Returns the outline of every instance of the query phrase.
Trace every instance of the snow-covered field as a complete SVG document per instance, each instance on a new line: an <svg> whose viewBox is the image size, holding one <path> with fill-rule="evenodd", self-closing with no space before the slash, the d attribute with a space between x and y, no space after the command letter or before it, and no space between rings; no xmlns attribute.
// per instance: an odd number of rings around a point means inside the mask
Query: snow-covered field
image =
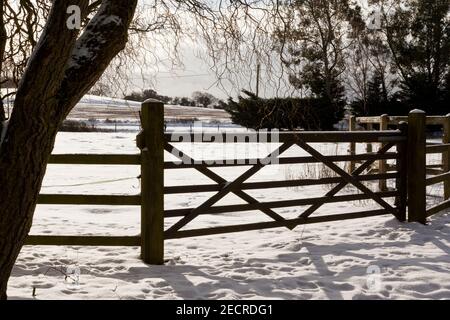
<svg viewBox="0 0 450 320"><path fill-rule="evenodd" d="M414 223L398 223L393 216L386 216L301 226L292 231L282 228L186 239L166 241L166 257L169 261L163 266L149 266L139 260L139 247L60 247L30 246L24 247L14 269L9 285L9 297L15 299L33 299L32 294L35 287L35 299L373 299L450 298L450 215L443 213L432 218L430 225L424 226ZM42 206L38 206L31 234L92 235L135 235L139 233L139 207ZM139 166L80 166L50 165L41 193L134 194L139 193ZM135 132L115 133L59 133L54 153L136 153ZM213 145L196 146L194 157L222 157L266 155L277 146L246 146L233 144L224 148ZM302 188L282 188L247 192L261 201L316 197L324 195L329 188L315 186ZM215 216L207 215L195 219L187 228L249 223L268 220L264 214L257 212L242 212ZM250 180L283 180L287 178L316 177L325 173L319 166L275 166L262 172ZM208 179L193 171L179 169L166 171L166 185L178 185L210 183ZM196 206L212 194L200 194L165 196L166 208L183 208ZM326 205L319 210L320 214L332 214L367 210L378 207L369 201ZM249 167L237 169L212 169L231 180ZM345 152L347 145L318 145L320 151L328 153ZM306 208L294 207L274 210L286 217L295 217ZM78 268L81 273L78 287L62 274ZM242 203L233 196L228 196L217 204ZM287 155L303 155L298 148L292 147ZM191 155L190 145L179 145ZM176 221L167 219L166 228ZM348 187L344 192L354 191Z"/></svg>
<svg viewBox="0 0 450 320"><path fill-rule="evenodd" d="M85 95L69 114L67 119L72 120L90 122L93 120L98 121L97 126L109 129L129 130L136 129L139 125L140 120L139 113L141 109L141 103L122 99L91 95ZM219 109L174 105L167 104L164 108L165 118L169 123L201 121L204 122L210 122L222 125L226 125L231 123L230 116L226 111ZM5 105L9 105L12 109L14 98L10 97L3 101ZM109 125L101 123L108 119ZM6 93L5 89L2 89L4 94Z"/></svg>
<svg viewBox="0 0 450 320"><path fill-rule="evenodd" d="M120 99L96 96L92 95L85 95L69 115L67 119L74 120L87 120L91 119L102 120L108 119L114 121L123 121L139 123L139 112L142 105L138 102ZM223 110L206 108L175 105L165 105L165 119L169 121L212 121L222 123L230 123L230 117L228 113Z"/></svg>

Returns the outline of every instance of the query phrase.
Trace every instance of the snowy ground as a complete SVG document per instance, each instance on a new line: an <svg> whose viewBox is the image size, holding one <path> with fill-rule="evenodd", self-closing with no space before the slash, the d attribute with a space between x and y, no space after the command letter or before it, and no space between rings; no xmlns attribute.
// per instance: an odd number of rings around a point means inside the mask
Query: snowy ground
<svg viewBox="0 0 450 320"><path fill-rule="evenodd" d="M284 228L166 241L166 266L149 266L139 261L139 248L119 247L24 247L13 271L9 286L9 297L16 299L32 299L33 286L38 299L367 299L450 298L450 216L444 213L433 217L429 226L401 223L389 216L299 226L293 232ZM98 235L135 235L139 233L139 207L38 206L31 234ZM139 167L50 165L41 193L135 194L139 192ZM136 153L134 133L63 133L59 134L54 153ZM282 180L286 178L318 177L327 173L321 167L311 166L275 166L270 170L266 170L251 180ZM268 221L264 214L255 211L202 217L193 221L188 228ZM285 188L248 192L262 201L315 197L325 194L328 189L323 187L308 187L299 189ZM248 149L242 145L228 145L225 149L210 145L202 148L194 157L231 157L235 154L264 155L276 146L253 146ZM166 172L166 185L180 185L211 182L193 171L177 169ZM198 205L212 194L166 195L166 208L184 208ZM378 208L373 203L367 201L322 206L319 214L332 214ZM75 286L62 275L70 268L79 268L81 272L79 285ZM319 150L328 153L345 152L347 145L318 145ZM306 208L295 207L275 210L286 217L294 217ZM230 180L249 167L243 167L238 170L214 170ZM236 198L229 196L218 204L241 203ZM299 149L291 148L287 154L303 155ZM190 154L190 145L179 145ZM176 221L167 219L167 227ZM112 179L125 179L117 182L107 182ZM344 192L354 192L348 187Z"/></svg>

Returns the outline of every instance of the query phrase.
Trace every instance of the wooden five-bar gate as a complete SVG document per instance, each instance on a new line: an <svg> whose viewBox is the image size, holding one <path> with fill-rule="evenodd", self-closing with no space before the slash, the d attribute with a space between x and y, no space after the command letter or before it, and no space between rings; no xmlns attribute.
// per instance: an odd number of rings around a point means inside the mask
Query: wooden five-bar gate
<svg viewBox="0 0 450 320"><path fill-rule="evenodd" d="M141 193L137 195L116 196L102 195L40 195L39 204L65 205L69 204L88 205L135 205L141 207L141 234L137 236L118 237L104 236L29 236L27 244L40 245L140 246L142 258L147 263L160 264L164 263L164 240L281 227L293 230L297 225L369 217L390 214L404 222L407 218L407 198L409 197L409 207L408 220L425 223L427 216L449 207L448 202L430 211L425 211L425 185L432 182L426 179L424 162L425 154L425 142L424 113L414 112L409 115L409 125L402 123L397 130L341 132L277 132L275 140L264 140L269 143L278 143L278 147L265 157L258 159L235 159L231 161L214 161L206 159L194 159L176 147L180 136L196 142L196 133L174 134L164 134L164 107L161 102L150 100L142 104L141 117L143 129L136 139L141 153L133 155L52 155L49 164L122 165L141 165ZM336 176L322 178L248 182L250 178L268 165L302 164L321 163L334 172ZM257 222L237 225L194 229L185 229L197 216L223 213L256 210L269 217L271 221ZM308 198L262 202L250 195L247 190L324 185L332 184L331 188L324 195ZM383 146L376 152L367 152L362 154L324 155L313 147L311 143L379 143ZM209 184L177 186L164 186L164 170L195 169L215 183ZM197 207L165 210L164 205L164 194L212 192L212 196ZM329 215L318 214L318 210L325 204L372 199L381 209ZM223 134L212 135L217 139L206 143L258 142L259 133L236 133L231 135ZM212 167L245 166L250 168L232 181L228 181L211 169ZM375 161L395 161L395 170L381 173L368 173L367 171ZM388 180L395 181L390 189L373 191L363 182ZM287 219L273 210L286 207L302 207L297 217ZM295 144L309 155L300 157L278 157ZM215 205L228 194L233 194L243 200L246 204ZM337 164L343 162L361 163L348 172ZM165 150L178 157L180 161L164 161ZM338 193L350 184L357 193L342 195ZM168 228L164 229L164 221L169 218L178 220ZM449 178L448 174L435 179L438 183ZM448 151L448 145L441 145L438 151ZM432 146L427 150L434 153L439 148ZM419 156L423 148L423 157Z"/></svg>

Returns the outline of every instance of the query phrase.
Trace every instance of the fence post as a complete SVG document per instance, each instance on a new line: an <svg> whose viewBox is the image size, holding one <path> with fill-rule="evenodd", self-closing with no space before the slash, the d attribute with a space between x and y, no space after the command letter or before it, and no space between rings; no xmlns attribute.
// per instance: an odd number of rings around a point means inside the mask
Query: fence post
<svg viewBox="0 0 450 320"><path fill-rule="evenodd" d="M386 114L384 114L380 116L380 131L384 131L388 129L389 116ZM386 160L379 160L379 170L378 170L380 174L385 174L387 171L387 165ZM379 182L379 190L382 191L386 191L387 189L387 183L386 179L380 179ZM381 147L385 146L381 143Z"/></svg>
<svg viewBox="0 0 450 320"><path fill-rule="evenodd" d="M140 135L140 140L139 142L141 150L141 257L145 263L152 264L164 264L164 103L151 99L144 102L141 107L141 122L143 131Z"/></svg>
<svg viewBox="0 0 450 320"><path fill-rule="evenodd" d="M352 115L350 116L349 117L349 131L356 131L356 117ZM355 142L351 142L349 151L350 155L355 155L356 151L356 144ZM349 171L349 173L352 173L355 169L355 163L352 159L350 162Z"/></svg>
<svg viewBox="0 0 450 320"><path fill-rule="evenodd" d="M445 118L444 117L443 143L445 144L449 144L450 142L450 114L447 114ZM450 171L450 151L448 151L442 154L443 169L446 173ZM448 178L444 183L444 198L446 199L450 199L450 181Z"/></svg>
<svg viewBox="0 0 450 320"><path fill-rule="evenodd" d="M397 165L398 177L396 181L398 196L396 199L396 206L398 210L398 217L397 217L399 221L406 221L407 195L407 179L408 169L407 165L408 159L408 145L407 141L402 141L397 144L397 152L399 157L397 160ZM398 127L404 137L408 137L408 124L405 122L400 122Z"/></svg>
<svg viewBox="0 0 450 320"><path fill-rule="evenodd" d="M370 142L366 144L366 151L367 153L371 153L373 152L372 143ZM373 125L372 123L368 123L367 126L367 131L373 131Z"/></svg>
<svg viewBox="0 0 450 320"><path fill-rule="evenodd" d="M409 113L408 120L408 145L407 149L408 155L408 222L419 222L425 224L426 222L426 134L425 130L426 124L426 115L424 111L418 110L414 110Z"/></svg>

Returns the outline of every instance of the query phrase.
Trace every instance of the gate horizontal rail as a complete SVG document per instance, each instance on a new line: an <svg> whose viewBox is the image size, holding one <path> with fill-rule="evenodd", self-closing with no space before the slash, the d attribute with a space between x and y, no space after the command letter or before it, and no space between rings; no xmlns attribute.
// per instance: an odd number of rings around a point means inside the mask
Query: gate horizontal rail
<svg viewBox="0 0 450 320"><path fill-rule="evenodd" d="M304 179L292 180L276 181L254 182L243 183L240 188L244 190L279 188L292 187L309 186L318 185L337 184L345 182L344 178L336 177L326 177L328 178L312 179ZM225 183L221 184L210 184L204 185L182 186L164 186L164 194L180 194L185 193L208 192L220 191L225 185ZM382 179L398 179L400 176L398 172L392 172L394 173L362 175L355 177L358 181L372 181Z"/></svg>
<svg viewBox="0 0 450 320"><path fill-rule="evenodd" d="M308 224L324 222L340 221L359 218L365 218L390 214L384 210L365 210L367 211L328 215L317 216L305 218L299 218L282 221L275 221L254 223L238 225L227 226L178 231L175 233L165 233L165 239L176 239L190 237L204 236L238 232L255 230L259 230L291 226L296 226L304 224Z"/></svg>
<svg viewBox="0 0 450 320"><path fill-rule="evenodd" d="M406 140L406 136L402 135L399 130L385 130L387 131L367 132L347 132L325 131L312 132L310 131L280 131L272 135L270 131L265 132L235 133L204 133L176 132L163 134L165 141L172 143L232 143L236 142L241 143L278 143L295 142L296 138L308 143L313 143L362 142L398 142ZM274 135L275 140L272 140Z"/></svg>
<svg viewBox="0 0 450 320"><path fill-rule="evenodd" d="M199 160L194 163L166 162L164 164L164 169L186 169L199 167L203 166L208 167L243 166L251 166L260 163L265 159L222 159L218 160ZM376 160L384 159L385 160L394 160L399 158L398 153L389 153L378 155L372 153L368 154L324 156L325 158L331 161L336 162L359 161ZM313 157L306 157L293 157L277 158L276 163L271 164L297 164L320 163L321 161Z"/></svg>
<svg viewBox="0 0 450 320"><path fill-rule="evenodd" d="M227 205L210 207L197 213L200 214L213 214L244 211L248 211L287 207L292 207L312 205L320 203L321 204L364 200L371 199L370 195L362 194L352 194L350 195L346 195L330 197L321 197L279 201L263 202L248 204ZM165 217L176 217L189 215L188 214L196 208L188 208L184 209L164 210ZM397 191L391 191L389 192L379 192L375 194L383 198L395 197L399 195Z"/></svg>

